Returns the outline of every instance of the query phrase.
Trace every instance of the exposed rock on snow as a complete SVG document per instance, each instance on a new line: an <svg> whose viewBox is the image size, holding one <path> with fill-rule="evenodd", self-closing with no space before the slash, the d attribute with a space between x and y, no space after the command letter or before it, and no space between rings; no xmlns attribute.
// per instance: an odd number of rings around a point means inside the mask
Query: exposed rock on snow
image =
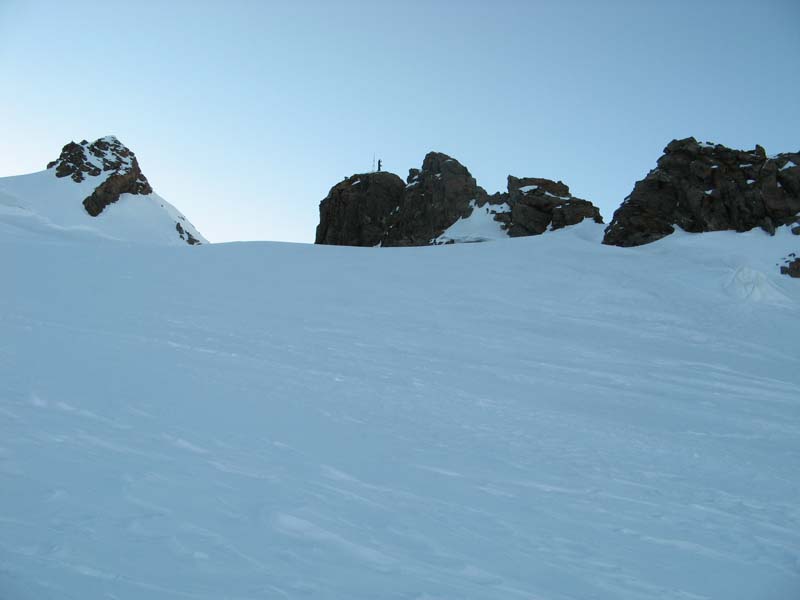
<svg viewBox="0 0 800 600"><path fill-rule="evenodd" d="M794 252L784 259L785 264L780 267L780 272L794 278L800 278L800 258L798 258Z"/></svg>
<svg viewBox="0 0 800 600"><path fill-rule="evenodd" d="M86 211L92 216L97 216L110 204L116 202L123 193L147 195L154 192L140 168L135 155L114 136L107 136L89 144L85 139L79 144L72 142L64 146L59 159L48 164L47 169L55 168L57 177L69 177L78 184L88 177L99 177L106 174L104 179L83 202Z"/></svg>
<svg viewBox="0 0 800 600"><path fill-rule="evenodd" d="M484 190L478 186L468 169L456 160L443 153L431 152L426 155L420 170L412 169L409 173L400 209L391 217L382 246L415 246L428 245L448 228L461 218L467 217L472 213L473 201L480 207L488 201L488 196Z"/></svg>
<svg viewBox="0 0 800 600"><path fill-rule="evenodd" d="M320 223L317 229L316 244L375 246L416 246L446 243L479 241L540 234L549 229L557 229L578 223L587 217L598 223L603 222L598 209L590 202L572 197L566 184L545 179L508 177L508 192L488 195L465 166L446 154L432 151L426 155L421 169L410 169L405 187L397 187L398 176L386 173L357 174L334 186L320 205ZM392 183L391 188L374 184L377 175Z"/></svg>
<svg viewBox="0 0 800 600"><path fill-rule="evenodd" d="M672 141L665 149L654 170L636 184L631 194L615 213L604 238L605 245L634 246L649 243L672 233L677 225L689 233L724 230L747 231L757 226L774 235L775 227L793 222L800 208L800 153L787 153L768 158L762 146L748 151L730 149L718 144L699 143L693 138Z"/></svg>
<svg viewBox="0 0 800 600"><path fill-rule="evenodd" d="M112 135L90 143L85 140L79 143L71 142L64 146L58 159L48 164L46 171L19 176L0 178L0 228L55 233L62 237L98 237L132 242L164 244L187 243L191 245L206 243L205 239L179 211L155 193L140 168L134 153Z"/></svg>
<svg viewBox="0 0 800 600"><path fill-rule="evenodd" d="M570 194L568 186L560 181L556 182L548 179L536 178L519 178L508 176L508 203L512 208L508 221L508 234L513 237L542 234L549 229L554 230L579 223L584 219L590 219L599 224L603 223L599 210L591 202L574 197Z"/></svg>
<svg viewBox="0 0 800 600"><path fill-rule="evenodd" d="M375 246L383 240L387 227L387 222L390 216L401 204L405 185L401 178L390 172L374 172L354 175L335 185L320 205L320 222L317 228L315 243L322 244L356 246Z"/></svg>

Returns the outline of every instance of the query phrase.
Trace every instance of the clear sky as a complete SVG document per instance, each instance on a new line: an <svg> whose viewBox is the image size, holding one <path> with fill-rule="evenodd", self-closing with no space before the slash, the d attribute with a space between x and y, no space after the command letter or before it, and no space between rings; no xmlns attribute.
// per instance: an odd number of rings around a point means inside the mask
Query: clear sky
<svg viewBox="0 0 800 600"><path fill-rule="evenodd" d="M563 179L575 195L595 201L607 219L637 181L648 172L670 139L690 136L747 149L759 142L770 153L800 149L800 4L797 0L647 1L444 1L294 2L244 1L70 1L0 0L0 176L42 170L66 142L115 134L135 152L154 189L184 212L210 241L253 240L313 241L319 202L342 177L370 169L374 152L386 168L404 177L432 149L460 159L489 193L505 188L507 174Z"/></svg>

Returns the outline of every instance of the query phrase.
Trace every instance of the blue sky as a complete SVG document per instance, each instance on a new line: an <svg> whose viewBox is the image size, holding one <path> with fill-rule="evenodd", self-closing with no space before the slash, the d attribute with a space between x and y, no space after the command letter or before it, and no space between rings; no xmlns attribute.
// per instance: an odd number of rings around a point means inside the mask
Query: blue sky
<svg viewBox="0 0 800 600"><path fill-rule="evenodd" d="M563 179L576 195L595 201L606 219L652 166L670 139L690 136L749 149L759 142L770 153L800 150L799 3L793 0L687 2L683 1L537 2L532 1L280 2L254 1L200 2L38 2L34 0L0 0L0 176L42 170L66 142L114 134L135 151L154 189L184 212L211 241L252 240L313 241L320 199L344 176L370 169L374 152L387 169L405 177L410 167L419 167L427 150L444 151L464 163L488 192L504 189L507 174Z"/></svg>

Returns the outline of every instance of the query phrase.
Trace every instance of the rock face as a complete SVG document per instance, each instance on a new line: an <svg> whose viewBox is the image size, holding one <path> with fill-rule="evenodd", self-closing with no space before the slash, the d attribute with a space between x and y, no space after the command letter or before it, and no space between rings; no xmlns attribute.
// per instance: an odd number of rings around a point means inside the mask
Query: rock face
<svg viewBox="0 0 800 600"><path fill-rule="evenodd" d="M787 153L768 158L762 146L749 151L730 149L724 146L697 142L693 137L681 140L673 140L665 149L655 168L642 180L636 183L632 192L615 213L605 233L603 243L618 246L635 246L652 242L672 233L676 225L689 232L728 230L745 231L758 227L774 234L775 227L793 222L800 209L800 153Z"/></svg>
<svg viewBox="0 0 800 600"><path fill-rule="evenodd" d="M485 190L479 187L467 168L454 159L442 153L431 152L426 155L421 169L410 169L399 210L389 218L389 224L382 246L413 246L428 245L446 229L460 218L469 216L473 210L471 204L475 200L480 207L489 200Z"/></svg>
<svg viewBox="0 0 800 600"><path fill-rule="evenodd" d="M405 185L402 179L394 174L386 172L376 172L354 175L335 185L320 205L320 222L316 231L315 244L362 246L375 246L382 242L388 227L387 222L389 218L402 202Z"/></svg>
<svg viewBox="0 0 800 600"><path fill-rule="evenodd" d="M154 193L146 178L142 173L134 154L114 136L101 138L90 144L85 140L78 144L72 141L63 148L59 159L48 164L47 169L55 168L56 178L70 177L75 183L80 183L89 178L99 177L105 174L103 180L83 202L86 212L92 216L97 216L108 206L118 200L121 194L127 193L144 195Z"/></svg>
<svg viewBox="0 0 800 600"><path fill-rule="evenodd" d="M587 217L600 224L604 223L599 211L591 202L571 196L568 185L547 179L537 178L517 178L509 175L508 182L507 202L511 208L508 226L508 234L513 237L543 234L548 228L555 230L579 223Z"/></svg>
<svg viewBox="0 0 800 600"><path fill-rule="evenodd" d="M465 166L443 153L431 152L426 155L421 169L410 169L405 185L399 177L390 173L375 173L354 175L333 187L320 205L320 223L317 228L316 243L365 246L417 246L441 243L443 232L461 219L469 218L476 209L486 210L508 236L538 235L549 229L556 229L578 223L587 217L602 224L599 210L590 202L572 197L566 184L545 179L508 177L508 192L489 195L481 188Z"/></svg>

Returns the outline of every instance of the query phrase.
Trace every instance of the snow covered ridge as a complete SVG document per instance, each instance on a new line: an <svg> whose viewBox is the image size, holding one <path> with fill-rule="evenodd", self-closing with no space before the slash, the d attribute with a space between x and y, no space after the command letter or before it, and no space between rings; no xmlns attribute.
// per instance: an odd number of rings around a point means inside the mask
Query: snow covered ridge
<svg viewBox="0 0 800 600"><path fill-rule="evenodd" d="M46 171L20 176L0 178L0 227L10 232L21 229L76 238L91 237L139 243L176 244L194 245L208 242L182 213L155 193L140 168L135 154L114 136L107 136L90 143L85 140L79 143L71 142L64 146L58 159L48 164Z"/></svg>

